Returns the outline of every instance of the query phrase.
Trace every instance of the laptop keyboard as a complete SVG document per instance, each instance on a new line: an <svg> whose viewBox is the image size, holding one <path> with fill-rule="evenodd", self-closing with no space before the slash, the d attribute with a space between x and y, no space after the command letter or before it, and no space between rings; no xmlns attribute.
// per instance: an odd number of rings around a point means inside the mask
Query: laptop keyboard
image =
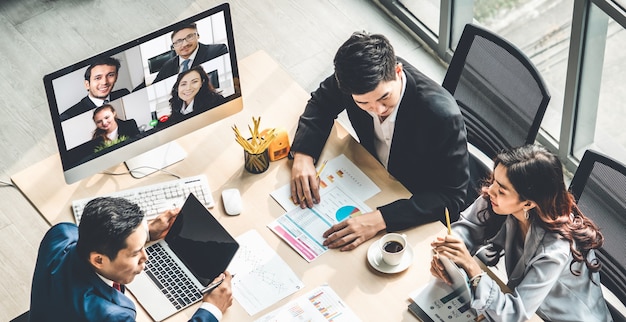
<svg viewBox="0 0 626 322"><path fill-rule="evenodd" d="M183 308L201 299L202 295L199 290L188 276L184 273L160 244L154 244L146 248L148 259L144 270L147 274L155 283L161 291L177 309Z"/></svg>

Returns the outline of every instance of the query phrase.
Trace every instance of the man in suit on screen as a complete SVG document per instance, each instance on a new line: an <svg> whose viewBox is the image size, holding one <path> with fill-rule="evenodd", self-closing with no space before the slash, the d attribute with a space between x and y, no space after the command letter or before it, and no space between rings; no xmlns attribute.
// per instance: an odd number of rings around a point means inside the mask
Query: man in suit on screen
<svg viewBox="0 0 626 322"><path fill-rule="evenodd" d="M212 59L228 53L227 45L223 44L203 44L198 42L200 37L195 22L187 25L184 25L173 31L171 36L172 42L172 48L177 55L166 61L158 73L153 84L159 81L175 75L181 72L185 71Z"/></svg>
<svg viewBox="0 0 626 322"><path fill-rule="evenodd" d="M86 69L84 77L84 85L89 94L82 100L60 114L61 121L64 121L115 100L131 92L125 88L113 91L121 64L116 58L110 57L99 57Z"/></svg>

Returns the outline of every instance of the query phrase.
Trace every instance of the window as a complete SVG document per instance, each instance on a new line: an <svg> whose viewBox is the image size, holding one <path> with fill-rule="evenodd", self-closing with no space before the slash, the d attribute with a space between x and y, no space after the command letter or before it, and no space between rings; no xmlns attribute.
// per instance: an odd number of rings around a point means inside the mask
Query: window
<svg viewBox="0 0 626 322"><path fill-rule="evenodd" d="M563 104L567 65L573 6L573 1L569 0L538 1L522 0L476 0L474 8L474 17L478 23L513 43L529 57L544 79L551 95L551 99L542 123L542 128L554 140L559 139L563 108Z"/></svg>

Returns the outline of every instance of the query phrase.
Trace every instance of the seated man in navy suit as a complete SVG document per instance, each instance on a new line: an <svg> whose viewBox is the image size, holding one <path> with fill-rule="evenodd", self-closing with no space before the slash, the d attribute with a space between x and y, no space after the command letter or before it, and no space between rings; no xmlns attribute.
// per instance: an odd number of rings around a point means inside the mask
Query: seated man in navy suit
<svg viewBox="0 0 626 322"><path fill-rule="evenodd" d="M115 100L131 92L125 88L114 91L112 91L117 79L120 66L120 61L112 57L98 57L86 70L84 76L84 85L89 94L82 100L60 114L61 122L83 113L91 110L104 104Z"/></svg>
<svg viewBox="0 0 626 322"><path fill-rule="evenodd" d="M147 256L144 246L147 241L163 238L177 215L179 210L171 210L162 214L148 224L143 221L144 216L138 205L121 198L98 198L89 202L84 209L79 227L72 223L61 223L54 226L47 232L40 246L32 284L30 315L31 321L134 321L136 317L136 310L132 301L123 293L126 289L123 285L129 283L143 270ZM226 278L220 286L204 296L202 304L190 321L218 321L226 309L232 304L231 275L226 271L215 280Z"/></svg>
<svg viewBox="0 0 626 322"><path fill-rule="evenodd" d="M152 84L192 68L205 62L228 53L227 45L223 44L203 44L198 41L200 36L195 23L184 25L173 31L171 36L172 42L172 48L177 55L165 62Z"/></svg>

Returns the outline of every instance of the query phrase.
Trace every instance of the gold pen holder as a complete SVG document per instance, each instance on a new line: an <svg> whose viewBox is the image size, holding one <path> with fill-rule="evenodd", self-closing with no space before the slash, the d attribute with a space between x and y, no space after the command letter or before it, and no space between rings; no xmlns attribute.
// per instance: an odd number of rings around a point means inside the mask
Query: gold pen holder
<svg viewBox="0 0 626 322"><path fill-rule="evenodd" d="M253 174L257 174L265 172L269 167L270 160L268 150L269 149L265 149L262 153L256 154L252 154L248 152L248 151L244 149L244 157L245 161L244 165L244 169Z"/></svg>

